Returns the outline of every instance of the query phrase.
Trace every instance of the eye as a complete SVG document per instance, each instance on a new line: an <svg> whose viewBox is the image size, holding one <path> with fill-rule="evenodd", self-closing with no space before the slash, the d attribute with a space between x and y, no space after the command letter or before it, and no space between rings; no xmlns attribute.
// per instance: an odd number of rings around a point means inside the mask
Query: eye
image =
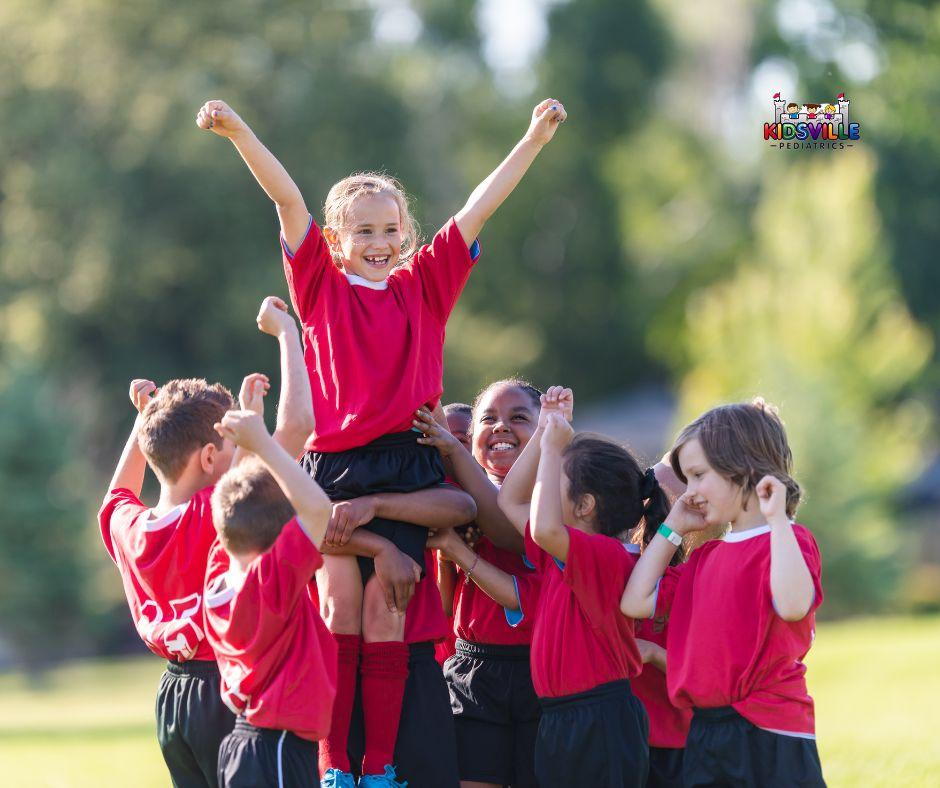
<svg viewBox="0 0 940 788"><path fill-rule="evenodd" d="M530 417L525 414L518 414L513 417L513 421L519 421L526 422L530 421Z"/></svg>
<svg viewBox="0 0 940 788"><path fill-rule="evenodd" d="M495 418L491 415L485 415L480 418L480 423L484 423L484 424L493 422Z"/></svg>

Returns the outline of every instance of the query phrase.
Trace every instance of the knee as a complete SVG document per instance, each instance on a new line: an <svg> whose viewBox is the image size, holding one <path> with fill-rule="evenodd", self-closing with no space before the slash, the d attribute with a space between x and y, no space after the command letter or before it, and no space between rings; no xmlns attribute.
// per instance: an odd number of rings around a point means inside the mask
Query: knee
<svg viewBox="0 0 940 788"><path fill-rule="evenodd" d="M363 639L368 642L404 641L404 615L389 611L384 594L376 579L372 577L366 587L363 600L361 622Z"/></svg>

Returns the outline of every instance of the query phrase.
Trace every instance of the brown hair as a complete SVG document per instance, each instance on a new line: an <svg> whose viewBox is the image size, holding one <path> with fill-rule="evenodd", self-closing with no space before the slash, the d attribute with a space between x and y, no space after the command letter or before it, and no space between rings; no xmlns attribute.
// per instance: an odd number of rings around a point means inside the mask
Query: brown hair
<svg viewBox="0 0 940 788"><path fill-rule="evenodd" d="M234 554L246 554L265 551L271 547L285 524L295 516L295 512L279 485L261 461L251 456L228 471L215 486L211 500L214 524L225 549Z"/></svg>
<svg viewBox="0 0 940 788"><path fill-rule="evenodd" d="M563 469L569 481L569 497L574 503L588 493L595 499L595 524L597 532L618 538L643 523L641 543L645 545L669 513L668 499L652 474L644 472L635 458L624 448L603 437L582 433L576 435L563 453Z"/></svg>
<svg viewBox="0 0 940 788"><path fill-rule="evenodd" d="M221 449L222 439L213 427L234 404L234 399L230 391L219 383L209 385L204 379L174 379L160 387L157 393L144 409L139 432L139 445L150 465L169 482L177 481L193 452L210 443Z"/></svg>
<svg viewBox="0 0 940 788"><path fill-rule="evenodd" d="M541 400L542 392L530 383L522 378L518 377L512 377L495 381L489 384L482 389L473 400L472 408L471 412L475 422L476 414L484 398L492 389L497 387L516 388L520 390L530 398L534 412L538 415L541 408ZM475 428L472 423L471 431Z"/></svg>
<svg viewBox="0 0 940 788"><path fill-rule="evenodd" d="M708 411L682 430L670 453L670 463L677 476L686 484L686 479L681 470L678 457L680 449L692 439L697 439L701 444L708 463L721 475L742 488L745 502L765 475L776 476L786 487L786 510L789 517L793 518L801 499L801 488L792 476L792 453L788 444L784 426L775 407L758 397L748 403L738 403L718 407Z"/></svg>
<svg viewBox="0 0 940 788"><path fill-rule="evenodd" d="M401 184L394 178L383 173L373 172L364 172L351 175L334 184L327 195L324 206L324 219L325 225L337 230L345 227L350 209L355 200L362 196L371 195L386 195L392 197L398 205L402 238L402 247L398 263L406 262L416 251L420 242L419 229L416 221L411 214L408 198ZM341 252L331 249L332 255L338 266L342 258Z"/></svg>

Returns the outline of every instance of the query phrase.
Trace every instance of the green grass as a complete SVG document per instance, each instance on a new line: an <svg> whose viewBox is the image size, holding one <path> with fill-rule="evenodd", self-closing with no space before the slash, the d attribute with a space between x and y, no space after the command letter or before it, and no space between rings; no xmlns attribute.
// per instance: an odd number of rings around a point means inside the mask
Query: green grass
<svg viewBox="0 0 940 788"><path fill-rule="evenodd" d="M940 617L920 618L870 619L820 625L815 645L808 660L810 690L816 699L818 740L824 771L830 787L937 786L940 772L940 747L935 736L940 725ZM154 736L153 708L157 683L164 666L156 657L76 663L47 674L41 686L32 686L22 674L0 675L0 785L52 787L163 786L170 784Z"/></svg>

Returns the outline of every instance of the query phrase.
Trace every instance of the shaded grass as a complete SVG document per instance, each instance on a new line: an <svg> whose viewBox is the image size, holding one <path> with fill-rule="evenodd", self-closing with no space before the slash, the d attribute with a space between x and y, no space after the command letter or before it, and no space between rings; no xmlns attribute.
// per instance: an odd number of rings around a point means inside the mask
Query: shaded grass
<svg viewBox="0 0 940 788"><path fill-rule="evenodd" d="M936 737L940 723L940 617L868 619L822 624L807 662L810 691L816 699L818 743L827 783L834 787L928 786L940 784L940 747ZM155 658L138 658L75 663L46 674L39 685L20 674L0 675L0 785L76 788L111 786L162 787L170 783L155 739L153 707L163 663Z"/></svg>

